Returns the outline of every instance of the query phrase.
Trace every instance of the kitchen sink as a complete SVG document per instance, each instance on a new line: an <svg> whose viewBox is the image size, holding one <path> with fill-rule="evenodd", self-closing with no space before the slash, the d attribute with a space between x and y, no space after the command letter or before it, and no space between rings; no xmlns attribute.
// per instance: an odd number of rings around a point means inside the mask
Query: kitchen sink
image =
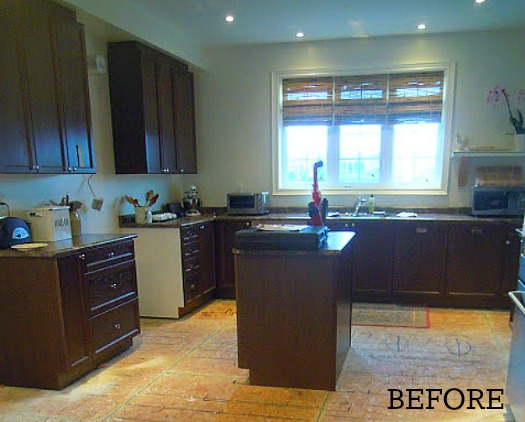
<svg viewBox="0 0 525 422"><path fill-rule="evenodd" d="M372 218L377 219L375 218L379 218L391 217L388 215L384 212L379 212L369 213L365 212L351 213L341 213L335 212L337 213L330 213L329 212L328 217L333 218L360 218L367 219Z"/></svg>

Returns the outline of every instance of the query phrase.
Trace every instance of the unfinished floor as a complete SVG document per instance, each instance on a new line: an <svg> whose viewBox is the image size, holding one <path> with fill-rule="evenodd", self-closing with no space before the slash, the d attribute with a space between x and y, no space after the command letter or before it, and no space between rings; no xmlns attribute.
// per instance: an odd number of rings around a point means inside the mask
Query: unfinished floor
<svg viewBox="0 0 525 422"><path fill-rule="evenodd" d="M48 391L0 386L0 422L98 421L344 421L408 421L413 420L438 421L513 421L512 415L505 406L500 410L474 409L448 410L441 401L433 410L389 410L389 388L473 389L504 389L510 344L509 311L430 309L430 328L395 328L360 326L352 328L352 346L339 380L336 392L249 386L248 371L237 367L235 301L215 301L181 320L142 319L142 335L137 337L131 349L62 391ZM450 393L451 405L455 396Z"/></svg>

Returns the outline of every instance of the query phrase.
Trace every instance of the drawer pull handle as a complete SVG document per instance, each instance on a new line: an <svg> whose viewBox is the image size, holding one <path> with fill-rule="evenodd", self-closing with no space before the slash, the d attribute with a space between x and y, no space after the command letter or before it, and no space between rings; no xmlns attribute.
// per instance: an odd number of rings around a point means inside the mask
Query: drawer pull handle
<svg viewBox="0 0 525 422"><path fill-rule="evenodd" d="M505 246L506 244L507 246L511 244L511 241L510 240L506 240L505 242Z"/></svg>
<svg viewBox="0 0 525 422"><path fill-rule="evenodd" d="M116 290L118 285L117 283L113 283L110 285L111 289Z"/></svg>
<svg viewBox="0 0 525 422"><path fill-rule="evenodd" d="M416 228L416 233L423 234L427 233L428 229L426 228Z"/></svg>
<svg viewBox="0 0 525 422"><path fill-rule="evenodd" d="M196 286L196 283L194 283L190 285L190 290L194 290Z"/></svg>
<svg viewBox="0 0 525 422"><path fill-rule="evenodd" d="M113 252L109 252L108 254L108 258L110 258L114 257L115 253Z"/></svg>
<svg viewBox="0 0 525 422"><path fill-rule="evenodd" d="M205 226L204 225L202 225L198 227L200 228L198 229L204 230Z"/></svg>
<svg viewBox="0 0 525 422"><path fill-rule="evenodd" d="M121 325L120 323L116 323L115 325L114 323L114 327L116 330L120 330L121 329Z"/></svg>
<svg viewBox="0 0 525 422"><path fill-rule="evenodd" d="M483 234L483 229L479 228L474 228L472 229L471 230L471 234L476 235Z"/></svg>

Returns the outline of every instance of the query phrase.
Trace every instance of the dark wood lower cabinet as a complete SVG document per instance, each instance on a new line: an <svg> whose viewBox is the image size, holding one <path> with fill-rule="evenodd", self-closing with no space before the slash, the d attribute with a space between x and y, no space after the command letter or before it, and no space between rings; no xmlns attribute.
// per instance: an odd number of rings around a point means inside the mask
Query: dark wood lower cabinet
<svg viewBox="0 0 525 422"><path fill-rule="evenodd" d="M436 306L491 308L507 308L511 305L506 293L515 289L518 271L520 239L515 230L521 223L516 219L464 219L459 218L450 220L391 219L340 221L329 221L330 230L351 230L356 232L352 280L353 297L355 301L409 303Z"/></svg>
<svg viewBox="0 0 525 422"><path fill-rule="evenodd" d="M432 222L397 222L395 230L395 244L393 290L395 300L411 301L438 296L444 293L446 271L447 249L447 224Z"/></svg>
<svg viewBox="0 0 525 422"><path fill-rule="evenodd" d="M381 302L390 301L392 294L392 281L394 246L394 225L392 221L381 220L376 221L332 222L328 224L331 231L354 231L356 235L353 241L353 252L352 289L354 300L369 302Z"/></svg>
<svg viewBox="0 0 525 422"><path fill-rule="evenodd" d="M511 227L503 224L470 223L466 224L452 224L450 228L448 245L449 249L448 273L446 294L454 299L456 303L471 306L485 307L510 305L506 297L508 291L513 290L517 277L517 269L519 258L519 236L511 231Z"/></svg>
<svg viewBox="0 0 525 422"><path fill-rule="evenodd" d="M0 383L15 386L51 389L61 389L126 348L132 346L132 337L140 332L137 290L132 239L128 239L96 247L78 248L64 255L35 257L0 257L0 360Z"/></svg>
<svg viewBox="0 0 525 422"><path fill-rule="evenodd" d="M217 298L235 298L234 258L232 252L235 234L237 231L251 227L251 221L247 220L231 221L215 221L215 233L216 247L215 251L216 261L217 285Z"/></svg>
<svg viewBox="0 0 525 422"><path fill-rule="evenodd" d="M327 390L334 390L350 345L351 303L350 267L352 234L346 233L330 233L327 246L318 251L241 250L235 255L237 307L238 367L250 369L250 383L256 385Z"/></svg>

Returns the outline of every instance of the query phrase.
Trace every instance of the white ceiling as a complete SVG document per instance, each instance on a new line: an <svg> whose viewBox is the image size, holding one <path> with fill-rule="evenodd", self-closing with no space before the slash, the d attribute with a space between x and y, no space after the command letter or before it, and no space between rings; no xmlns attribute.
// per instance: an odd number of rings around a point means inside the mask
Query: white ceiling
<svg viewBox="0 0 525 422"><path fill-rule="evenodd" d="M202 46L252 44L283 42L296 42L295 33L300 30L306 32L303 41L308 41L421 33L416 28L423 21L427 27L425 33L451 32L477 30L493 30L525 26L525 0L487 0L482 4L477 4L472 0L250 0L131 0L134 6L143 8L148 17L156 16L184 33ZM228 13L234 14L236 19L233 23L227 24L223 17Z"/></svg>

